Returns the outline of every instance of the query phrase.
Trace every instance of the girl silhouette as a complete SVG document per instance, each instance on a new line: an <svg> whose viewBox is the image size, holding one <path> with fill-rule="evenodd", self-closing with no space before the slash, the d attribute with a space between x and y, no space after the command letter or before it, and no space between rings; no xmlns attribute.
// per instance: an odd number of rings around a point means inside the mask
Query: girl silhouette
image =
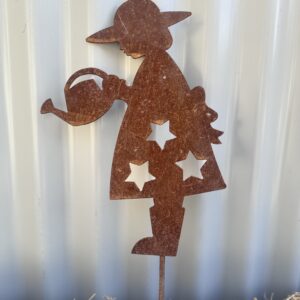
<svg viewBox="0 0 300 300"><path fill-rule="evenodd" d="M190 16L190 12L160 12L159 8L150 0L129 0L120 6L115 15L113 26L100 31L87 38L88 43L119 43L121 49L128 55L134 58L144 57L144 60L136 75L132 86L127 86L125 81L96 69L84 69L75 74L66 88L66 97L70 91L70 87L75 78L86 73L97 74L104 78L102 94L93 80L81 83L73 87L73 96L68 106L68 112L63 112L55 108L50 100L46 101L42 108L42 113L52 112L72 125L82 125L96 120L108 110L115 99L124 99L128 106L117 140L112 167L110 194L112 200L144 198L153 198L155 204L150 210L153 236L140 240L133 248L132 253L165 256L176 256L184 214L183 201L185 196L226 188L212 150L211 143L220 144L218 137L223 133L212 128L210 124L217 119L217 113L205 105L205 92L200 86L191 90L179 68L166 51L173 43L168 27ZM185 178L179 163L189 156L203 164L198 170L198 174ZM161 143L150 136L154 128L158 129L168 127L173 137ZM148 172L150 180L139 186L131 179L131 173L140 168Z"/></svg>

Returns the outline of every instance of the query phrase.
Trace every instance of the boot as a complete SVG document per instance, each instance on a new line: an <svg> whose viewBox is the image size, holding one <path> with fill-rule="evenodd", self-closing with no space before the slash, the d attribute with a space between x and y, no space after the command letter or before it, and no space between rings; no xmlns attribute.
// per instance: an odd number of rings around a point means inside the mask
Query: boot
<svg viewBox="0 0 300 300"><path fill-rule="evenodd" d="M131 253L138 254L150 255L165 256L176 256L180 237L184 214L185 209L181 207L170 208L162 206L155 206L150 209L151 220L153 235L153 237L145 238L136 243Z"/></svg>

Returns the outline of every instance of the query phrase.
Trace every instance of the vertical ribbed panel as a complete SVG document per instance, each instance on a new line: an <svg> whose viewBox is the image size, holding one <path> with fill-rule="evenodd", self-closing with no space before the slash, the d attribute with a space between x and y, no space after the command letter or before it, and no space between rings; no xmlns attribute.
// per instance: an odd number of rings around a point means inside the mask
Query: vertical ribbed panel
<svg viewBox="0 0 300 300"><path fill-rule="evenodd" d="M159 258L129 254L136 240L151 234L149 211L153 200L109 201L109 185L112 157L117 136L126 108L123 102L117 101L105 116L93 124L76 128L69 126L53 116L41 116L39 112L42 101L51 97L56 106L65 108L63 90L65 81L77 69L94 66L132 82L140 62L124 55L116 45L90 45L84 42L87 36L102 28L111 25L114 13L122 1L118 0L30 0L26 1L0 0L0 293L0 299L47 299L51 300L88 299L94 292L99 300L106 296L115 296L118 300L157 299ZM214 151L228 187L226 190L185 198L186 213L178 256L167 260L166 299L250 299L274 292L278 300L300 288L300 202L299 179L300 128L298 113L300 109L300 2L296 0L156 0L162 10L190 10L194 14L191 18L171 28L174 44L169 51L184 73L191 87L202 85L206 88L208 104L219 113L219 119L213 124L215 128L225 131L221 146L214 146Z"/></svg>

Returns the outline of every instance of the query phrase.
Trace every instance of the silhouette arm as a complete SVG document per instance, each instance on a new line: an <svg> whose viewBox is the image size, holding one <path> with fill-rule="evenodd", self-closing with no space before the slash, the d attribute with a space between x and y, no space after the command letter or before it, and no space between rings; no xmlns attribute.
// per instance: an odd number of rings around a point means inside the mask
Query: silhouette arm
<svg viewBox="0 0 300 300"><path fill-rule="evenodd" d="M105 99L109 99L113 101L118 99L122 100L128 104L129 104L131 92L131 87L127 86L125 80L121 79L114 75L109 75L108 77L103 80L103 96Z"/></svg>
<svg viewBox="0 0 300 300"><path fill-rule="evenodd" d="M122 82L120 86L119 94L119 98L128 104L129 104L129 103L131 96L131 87L127 86L125 81L123 79Z"/></svg>

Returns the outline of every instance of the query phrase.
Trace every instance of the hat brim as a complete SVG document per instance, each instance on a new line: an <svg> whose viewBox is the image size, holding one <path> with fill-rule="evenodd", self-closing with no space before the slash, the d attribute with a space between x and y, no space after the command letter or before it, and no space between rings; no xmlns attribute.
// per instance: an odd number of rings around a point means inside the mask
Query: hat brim
<svg viewBox="0 0 300 300"><path fill-rule="evenodd" d="M99 31L92 35L87 38L86 39L87 42L92 43L112 43L116 42L120 39L120 35L119 34L113 26L112 26L105 29Z"/></svg>
<svg viewBox="0 0 300 300"><path fill-rule="evenodd" d="M162 23L169 27L191 16L192 14L191 12L177 11L173 12L173 11L169 12L163 12L161 13L161 17Z"/></svg>

